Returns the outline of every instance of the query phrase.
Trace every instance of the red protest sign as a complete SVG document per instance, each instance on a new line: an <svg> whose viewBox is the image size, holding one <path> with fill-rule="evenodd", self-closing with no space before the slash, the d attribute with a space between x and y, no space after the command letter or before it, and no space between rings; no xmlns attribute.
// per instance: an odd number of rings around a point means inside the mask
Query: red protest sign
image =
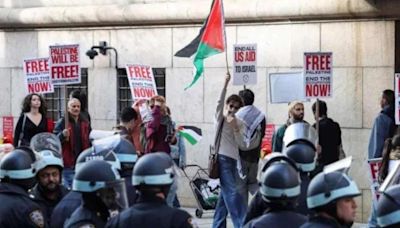
<svg viewBox="0 0 400 228"><path fill-rule="evenodd" d="M273 124L267 124L265 130L265 134L263 139L262 140L261 148L262 152L262 157L263 157L268 154L272 152L272 138L275 131L275 125Z"/></svg>
<svg viewBox="0 0 400 228"><path fill-rule="evenodd" d="M79 52L79 47L78 43L73 45L62 45L50 46L50 74L54 85L60 85L77 84L81 83L80 59Z"/></svg>
<svg viewBox="0 0 400 228"><path fill-rule="evenodd" d="M127 74L131 91L133 101L134 100L139 100L143 99L148 100L152 97L157 95L157 91L153 73L151 66L134 64L127 64L126 66Z"/></svg>
<svg viewBox="0 0 400 228"><path fill-rule="evenodd" d="M28 93L37 93L41 94L54 92L54 88L51 79L49 71L49 58L36 58L34 59L25 59L23 65L25 76L25 82Z"/></svg>
<svg viewBox="0 0 400 228"><path fill-rule="evenodd" d="M319 52L317 53L304 53L304 74L305 90L305 94L306 98L310 98L331 97L332 93L331 89L332 89L332 52L326 53Z"/></svg>
<svg viewBox="0 0 400 228"><path fill-rule="evenodd" d="M379 172L380 168L382 164L382 159L380 158L376 158L378 159L369 159L368 161L368 165L371 182L371 190L374 197L373 199L377 202L377 201L379 198L379 194L378 190L380 185L378 180Z"/></svg>
<svg viewBox="0 0 400 228"><path fill-rule="evenodd" d="M13 133L13 128L14 130L13 121L13 117L11 116L4 116L3 119L3 136L11 137L12 139Z"/></svg>

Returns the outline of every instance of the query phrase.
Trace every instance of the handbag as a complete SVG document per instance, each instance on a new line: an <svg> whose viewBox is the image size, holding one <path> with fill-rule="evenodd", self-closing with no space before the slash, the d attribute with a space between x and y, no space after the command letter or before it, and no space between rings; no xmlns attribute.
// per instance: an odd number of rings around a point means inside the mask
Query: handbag
<svg viewBox="0 0 400 228"><path fill-rule="evenodd" d="M24 131L26 119L26 115L24 112L23 116L24 114L23 121L21 131L19 135L18 143L17 147L18 145L18 147L22 145L22 141L24 136Z"/></svg>
<svg viewBox="0 0 400 228"><path fill-rule="evenodd" d="M220 125L216 136L214 141L214 145L211 145L210 147L210 151L208 165L208 174L211 179L218 179L219 177L219 170L218 157L218 153L220 145L222 131L223 125L224 120L222 120Z"/></svg>

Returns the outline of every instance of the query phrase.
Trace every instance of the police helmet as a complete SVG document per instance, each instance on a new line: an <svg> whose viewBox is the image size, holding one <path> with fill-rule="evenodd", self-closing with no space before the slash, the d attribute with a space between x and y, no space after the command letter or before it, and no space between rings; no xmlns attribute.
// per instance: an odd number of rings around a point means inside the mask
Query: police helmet
<svg viewBox="0 0 400 228"><path fill-rule="evenodd" d="M98 197L109 209L123 209L127 207L127 201L125 185L124 179L121 179L117 169L109 163L105 161L101 160L93 160L83 163L76 173L73 180L72 189L74 191L82 192L86 198L87 195L94 196Z"/></svg>
<svg viewBox="0 0 400 228"><path fill-rule="evenodd" d="M34 152L30 149L26 147L20 147L7 154L1 159L0 164L0 179L8 178L11 179L25 179L34 178L36 174L36 169L35 165L36 159Z"/></svg>
<svg viewBox="0 0 400 228"><path fill-rule="evenodd" d="M381 194L377 207L377 220L379 227L395 226L395 225L399 226L400 224L400 185L396 185L390 187Z"/></svg>
<svg viewBox="0 0 400 228"><path fill-rule="evenodd" d="M26 147L20 147L7 154L1 159L0 164L0 178L1 182L7 182L15 184L27 190L31 188L35 185L36 181L35 174L36 176L36 167L35 167L37 159L35 154L30 148Z"/></svg>
<svg viewBox="0 0 400 228"><path fill-rule="evenodd" d="M132 179L132 185L137 186L168 186L173 183L175 174L173 161L169 155L164 152L158 152L154 153L147 154L141 157L137 162L133 170Z"/></svg>
<svg viewBox="0 0 400 228"><path fill-rule="evenodd" d="M334 203L338 200L342 198L359 196L361 194L355 182L350 179L345 173L336 171L328 173L322 172L315 176L311 181L308 187L307 194L307 205L309 209L313 209L325 206Z"/></svg>
<svg viewBox="0 0 400 228"><path fill-rule="evenodd" d="M315 149L316 149L316 145L318 138L318 134L314 128L309 124L305 122L298 122L300 123L295 123L290 125L285 131L283 142L284 146L283 147L283 151L287 147L299 141L301 141L307 144L308 144Z"/></svg>
<svg viewBox="0 0 400 228"><path fill-rule="evenodd" d="M40 133L35 135L31 140L30 143L30 147L33 151L38 153L45 150L50 150L60 155L61 158L62 151L62 147L61 142L58 137L54 134L46 132L43 133Z"/></svg>
<svg viewBox="0 0 400 228"><path fill-rule="evenodd" d="M314 170L316 165L316 153L315 148L310 145L309 143L305 143L304 141L298 141L288 146L283 152L283 153L294 161L299 169L303 172L310 172Z"/></svg>
<svg viewBox="0 0 400 228"><path fill-rule="evenodd" d="M138 158L135 147L134 146L130 141L125 138L120 136L121 135L116 135L108 137L102 139L96 140L93 142L93 146L95 149L100 151L108 149L114 151L122 165L125 164L131 164L131 165L135 164Z"/></svg>
<svg viewBox="0 0 400 228"><path fill-rule="evenodd" d="M264 163L262 166L261 172L264 172L269 166L275 162L280 161L284 161L288 163L294 167L297 171L297 166L295 162L290 158L283 154L279 152L272 152L264 157L263 161Z"/></svg>
<svg viewBox="0 0 400 228"><path fill-rule="evenodd" d="M119 160L116 155L113 151L107 148L103 149L104 148L96 148L92 146L91 148L86 149L80 153L76 161L76 165L75 166L76 170L79 170L82 165L86 162L93 160L102 160L107 162L117 169L121 169L121 165Z"/></svg>
<svg viewBox="0 0 400 228"><path fill-rule="evenodd" d="M36 168L38 173L39 172L49 166L55 166L60 169L61 172L63 168L63 161L61 155L50 150L44 150L40 152L39 153L41 159L37 161Z"/></svg>
<svg viewBox="0 0 400 228"><path fill-rule="evenodd" d="M301 181L296 166L293 161L286 157L282 155L280 156L274 156L264 165L263 170L261 177L260 188L260 192L266 202L289 202L295 200L300 193L301 189L300 185Z"/></svg>

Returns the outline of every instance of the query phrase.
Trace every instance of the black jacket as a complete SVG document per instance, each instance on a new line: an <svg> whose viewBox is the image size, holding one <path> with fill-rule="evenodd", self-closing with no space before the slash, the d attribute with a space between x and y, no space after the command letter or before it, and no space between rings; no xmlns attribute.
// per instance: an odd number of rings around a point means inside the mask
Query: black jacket
<svg viewBox="0 0 400 228"><path fill-rule="evenodd" d="M297 213L293 211L287 210L284 210L280 211L273 211L269 212L258 218L251 221L247 224L244 226L250 228L262 227L293 228L297 228L306 223L307 219L307 217L303 215Z"/></svg>
<svg viewBox="0 0 400 228"><path fill-rule="evenodd" d="M51 217L51 221L50 224L52 228L63 228L64 224L64 223L71 215L81 204L82 200L82 196L80 192L71 191L62 199L54 209Z"/></svg>
<svg viewBox="0 0 400 228"><path fill-rule="evenodd" d="M107 223L106 227L116 227L120 228L131 227L150 228L154 227L163 228L180 228L191 227L191 216L185 211L178 209L169 207L166 203L165 200L155 196L140 196L138 202L129 209L124 211L113 218Z"/></svg>
<svg viewBox="0 0 400 228"><path fill-rule="evenodd" d="M9 228L22 227L26 228L35 227L48 227L47 222L45 219L43 212L40 206L32 200L35 196L30 195L22 188L16 185L8 183L0 183L0 200L1 204L0 209L0 228Z"/></svg>

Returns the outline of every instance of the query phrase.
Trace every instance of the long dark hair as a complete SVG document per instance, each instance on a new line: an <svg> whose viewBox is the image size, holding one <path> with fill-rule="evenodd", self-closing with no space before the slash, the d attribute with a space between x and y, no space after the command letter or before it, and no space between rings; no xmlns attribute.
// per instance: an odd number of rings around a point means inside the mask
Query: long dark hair
<svg viewBox="0 0 400 228"><path fill-rule="evenodd" d="M398 134L392 137L394 138L389 138L385 140L384 147L382 154L382 162L381 167L379 171L379 174L378 179L381 184L387 176L388 175L390 158L390 154L393 148L394 149L400 146L400 135Z"/></svg>
<svg viewBox="0 0 400 228"><path fill-rule="evenodd" d="M47 110L46 104L44 98L40 95L36 93L34 93L27 95L24 99L22 105L22 113L30 112L31 108L31 101L33 96L38 96L40 100L41 104L39 108L39 112L43 115L41 116L46 116Z"/></svg>

